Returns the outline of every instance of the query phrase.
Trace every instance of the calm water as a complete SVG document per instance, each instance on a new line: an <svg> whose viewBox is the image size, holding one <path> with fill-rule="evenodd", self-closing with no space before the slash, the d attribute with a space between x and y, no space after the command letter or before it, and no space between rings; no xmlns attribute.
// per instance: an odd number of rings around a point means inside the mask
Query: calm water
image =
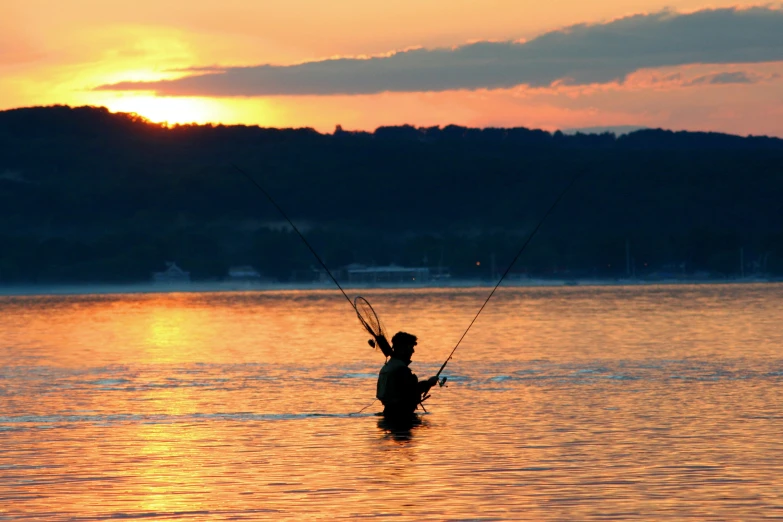
<svg viewBox="0 0 783 522"><path fill-rule="evenodd" d="M0 297L0 519L91 520L111 519L288 520L368 518L400 520L748 520L783 517L783 285L770 284L638 287L579 287L500 289L446 367L448 387L435 389L419 425L408 431L390 431L376 415L378 403L354 415L374 400L375 376L384 358L370 347L348 303L338 291ZM421 337L411 367L423 378L435 373L487 295L488 289L364 291L391 333L402 328Z"/></svg>

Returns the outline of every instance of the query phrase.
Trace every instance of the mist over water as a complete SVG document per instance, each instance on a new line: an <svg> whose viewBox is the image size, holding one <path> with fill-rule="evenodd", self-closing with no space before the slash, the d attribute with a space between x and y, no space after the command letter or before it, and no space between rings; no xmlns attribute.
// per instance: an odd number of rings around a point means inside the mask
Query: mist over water
<svg viewBox="0 0 783 522"><path fill-rule="evenodd" d="M96 520L109 519L288 520L365 518L404 520L716 520L753 520L783 516L783 355L783 284L734 285L500 288L447 365L448 387L434 389L420 423L409 430L390 429L376 414L382 407L373 401L382 355L372 349L345 298L336 290L143 294L0 296L0 520ZM391 334L401 329L420 336L411 368L422 378L436 373L487 295L490 288L363 290Z"/></svg>

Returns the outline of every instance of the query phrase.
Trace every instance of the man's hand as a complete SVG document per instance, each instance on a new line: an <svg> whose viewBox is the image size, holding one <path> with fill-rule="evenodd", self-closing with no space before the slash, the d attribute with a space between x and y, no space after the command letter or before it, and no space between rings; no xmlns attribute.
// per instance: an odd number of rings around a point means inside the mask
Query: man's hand
<svg viewBox="0 0 783 522"><path fill-rule="evenodd" d="M427 381L428 386L431 387L435 386L438 382L438 377L436 376L431 376Z"/></svg>

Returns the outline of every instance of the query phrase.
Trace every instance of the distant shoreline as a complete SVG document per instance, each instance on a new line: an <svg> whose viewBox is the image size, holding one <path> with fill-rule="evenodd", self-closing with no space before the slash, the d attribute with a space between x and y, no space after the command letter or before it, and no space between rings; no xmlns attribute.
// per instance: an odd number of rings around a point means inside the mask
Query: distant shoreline
<svg viewBox="0 0 783 522"><path fill-rule="evenodd" d="M9 296L86 295L178 293L267 292L321 290L338 290L333 282L264 283L207 282L185 283L78 284L46 285L16 285L0 286L0 297ZM634 279L564 279L534 278L523 280L507 280L500 284L502 288L555 287L637 286L683 285L750 284L778 283L783 282L782 277L747 277L730 279L664 279L656 280ZM468 288L493 288L497 282L464 279L445 282L412 283L360 284L340 283L345 290L402 290Z"/></svg>

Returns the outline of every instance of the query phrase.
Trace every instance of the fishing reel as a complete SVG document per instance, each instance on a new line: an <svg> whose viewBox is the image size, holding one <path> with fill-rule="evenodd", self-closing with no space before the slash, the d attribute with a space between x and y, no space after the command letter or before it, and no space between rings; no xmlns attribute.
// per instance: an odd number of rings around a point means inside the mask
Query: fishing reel
<svg viewBox="0 0 783 522"><path fill-rule="evenodd" d="M444 386L446 382L448 377L442 377L438 382L439 386L442 387Z"/></svg>

